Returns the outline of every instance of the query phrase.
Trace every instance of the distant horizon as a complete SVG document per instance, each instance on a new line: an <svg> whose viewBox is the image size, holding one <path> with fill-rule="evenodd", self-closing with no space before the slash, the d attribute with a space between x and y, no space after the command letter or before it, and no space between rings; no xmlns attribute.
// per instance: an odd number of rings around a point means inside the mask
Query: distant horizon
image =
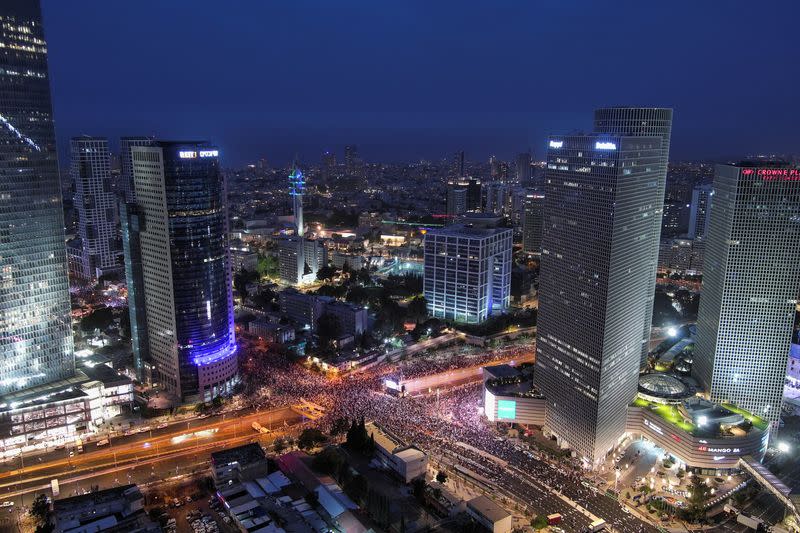
<svg viewBox="0 0 800 533"><path fill-rule="evenodd" d="M226 166L238 167L263 157L272 162L290 161L296 155L315 162L324 149L356 143L365 160L400 161L435 160L462 148L475 161L494 153L505 161L528 149L541 160L547 135L591 130L593 109L606 106L633 105L674 108L671 160L716 159L712 154L791 153L800 151L800 115L793 90L800 85L800 72L785 66L795 64L792 21L800 16L800 3L782 2L768 9L743 1L733 1L720 10L717 5L680 0L667 6L626 1L611 6L578 0L563 5L498 1L489 9L479 2L410 2L392 5L351 0L334 4L320 0L301 0L291 3L236 2L221 8L211 0L121 3L42 0L60 157L66 157L69 138L82 134L113 138L138 134L209 139L223 150ZM746 28L747 39L731 28ZM747 65L758 65L756 76Z"/></svg>

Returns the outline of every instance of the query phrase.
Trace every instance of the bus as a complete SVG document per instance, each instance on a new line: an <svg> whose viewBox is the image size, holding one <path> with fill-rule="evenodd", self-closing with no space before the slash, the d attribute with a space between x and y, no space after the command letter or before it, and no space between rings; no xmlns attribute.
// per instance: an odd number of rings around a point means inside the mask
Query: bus
<svg viewBox="0 0 800 533"><path fill-rule="evenodd" d="M594 533L595 532L601 531L605 529L606 527L606 521L602 519L597 519L590 524L590 531Z"/></svg>
<svg viewBox="0 0 800 533"><path fill-rule="evenodd" d="M547 516L547 521L548 525L552 526L553 525L558 525L562 520L562 515L558 513L554 513Z"/></svg>

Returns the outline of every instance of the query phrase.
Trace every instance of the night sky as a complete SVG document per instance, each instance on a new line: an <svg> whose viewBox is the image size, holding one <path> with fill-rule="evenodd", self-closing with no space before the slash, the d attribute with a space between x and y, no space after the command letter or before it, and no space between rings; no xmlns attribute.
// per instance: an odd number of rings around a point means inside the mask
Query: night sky
<svg viewBox="0 0 800 533"><path fill-rule="evenodd" d="M492 153L507 159L528 148L541 158L546 134L590 129L592 108L608 105L670 106L675 109L671 159L719 158L759 152L800 153L799 46L796 32L800 1L622 1L501 0L471 1L202 0L43 0L57 130L62 155L69 137L81 134L108 136L151 134L164 138L207 138L221 146L226 164L237 165L263 157L278 166L297 154L307 162L317 162L322 149L334 149L341 159L343 144L356 143L365 161L436 159L462 148L469 159L482 160Z"/></svg>

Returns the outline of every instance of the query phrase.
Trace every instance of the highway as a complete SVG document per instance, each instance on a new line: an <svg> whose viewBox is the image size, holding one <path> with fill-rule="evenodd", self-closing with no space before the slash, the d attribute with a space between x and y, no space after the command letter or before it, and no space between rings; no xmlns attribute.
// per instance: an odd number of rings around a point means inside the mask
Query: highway
<svg viewBox="0 0 800 533"><path fill-rule="evenodd" d="M285 435L305 417L290 406L274 410L226 414L205 419L196 419L112 439L108 445L98 447L95 442L84 445L84 453L69 456L71 449L59 450L37 458L17 458L6 461L0 474L0 499L20 505L31 503L34 493L49 489L51 479L58 478L62 497L98 484L101 477L121 483L134 478L139 482L152 478L158 479L191 471L195 465L208 462L210 452L256 440L266 443ZM271 434L258 434L252 428L253 421L273 430Z"/></svg>

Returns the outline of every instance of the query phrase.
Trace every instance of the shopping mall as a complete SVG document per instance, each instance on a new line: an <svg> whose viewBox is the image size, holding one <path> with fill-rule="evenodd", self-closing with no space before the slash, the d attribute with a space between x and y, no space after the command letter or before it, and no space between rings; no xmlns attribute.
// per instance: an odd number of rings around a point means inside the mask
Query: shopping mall
<svg viewBox="0 0 800 533"><path fill-rule="evenodd" d="M627 413L627 433L619 438L630 436L651 441L688 468L706 473L710 470L721 473L738 469L740 457L749 456L759 461L766 451L768 436L768 422L730 404L716 404L703 399L688 379L665 373L654 372L641 374L637 396ZM483 368L483 410L488 421L541 427L545 423L546 400L533 385L533 366L512 367L507 364Z"/></svg>

